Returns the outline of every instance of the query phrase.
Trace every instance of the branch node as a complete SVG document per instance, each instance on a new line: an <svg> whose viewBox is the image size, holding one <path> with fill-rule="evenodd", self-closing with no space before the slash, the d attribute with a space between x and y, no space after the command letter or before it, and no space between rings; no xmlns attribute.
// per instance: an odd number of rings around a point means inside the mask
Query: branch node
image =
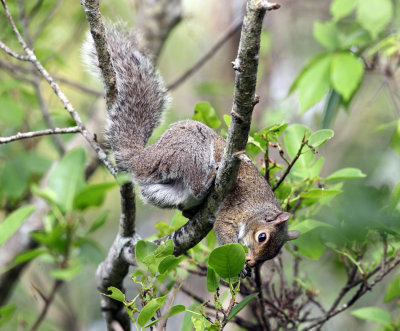
<svg viewBox="0 0 400 331"><path fill-rule="evenodd" d="M239 160L244 160L246 156L246 154L245 150L241 150L241 151L236 152L232 155L236 158L241 159Z"/></svg>
<svg viewBox="0 0 400 331"><path fill-rule="evenodd" d="M267 11L270 11L279 9L281 6L280 4L276 3L272 3L267 1L263 6Z"/></svg>
<svg viewBox="0 0 400 331"><path fill-rule="evenodd" d="M233 70L240 72L241 71L240 68L241 70L240 65L240 61L237 57L235 60L231 62L232 64Z"/></svg>
<svg viewBox="0 0 400 331"><path fill-rule="evenodd" d="M253 101L253 107L258 104L260 100L260 96L256 94L255 95Z"/></svg>
<svg viewBox="0 0 400 331"><path fill-rule="evenodd" d="M242 116L238 113L236 111L232 110L231 113L232 118L236 119L238 121L243 122L244 119L243 116Z"/></svg>

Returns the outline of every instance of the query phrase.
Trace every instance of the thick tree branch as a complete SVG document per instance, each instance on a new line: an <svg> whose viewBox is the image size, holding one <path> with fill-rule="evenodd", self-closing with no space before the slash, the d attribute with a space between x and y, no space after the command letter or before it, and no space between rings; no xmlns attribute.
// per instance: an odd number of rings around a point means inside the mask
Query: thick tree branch
<svg viewBox="0 0 400 331"><path fill-rule="evenodd" d="M173 239L175 249L174 254L179 255L196 245L212 228L220 205L224 198L235 184L240 164L240 159L246 147L251 121L252 112L257 99L255 93L261 30L263 18L266 10L277 9L278 5L271 5L268 1L251 0L247 2L246 14L243 23L240 42L237 59L233 62L236 74L233 105L231 115L232 119L229 129L224 155L216 177L215 184L201 209L192 219L179 229L165 238L159 240L158 242Z"/></svg>
<svg viewBox="0 0 400 331"><path fill-rule="evenodd" d="M101 19L101 16L99 8L99 0L82 0L81 3L84 9L94 43L99 63L99 67L102 73L102 76L104 81L107 109L111 109L117 99L118 93L116 82L116 78L114 69L112 65L111 59L105 34L105 29Z"/></svg>
<svg viewBox="0 0 400 331"><path fill-rule="evenodd" d="M135 234L135 197L133 185L130 181L120 187L121 199L121 211L119 233L109 251L107 258L99 265L96 276L99 291L103 293L107 292L108 287L112 285L123 289L123 280L127 273L129 265L134 263L134 246L139 238ZM111 62L106 39L104 26L101 20L98 0L82 0L82 4L84 8L94 42L101 70L105 85L107 110L112 109L118 94L115 73ZM154 22L158 30L163 32L153 36L150 51L157 55L166 37L172 28L178 21L176 13L181 11L180 0L169 1L159 8L161 1L155 6L154 1L143 1L143 7L153 7L163 10L156 15L158 16L143 22L143 29L154 32ZM129 319L125 312L122 304L107 297L103 296L101 300L101 304L104 316L107 322L108 329L111 330L121 327L125 330L129 330ZM144 8L144 12L149 12ZM159 17L163 17L162 21Z"/></svg>

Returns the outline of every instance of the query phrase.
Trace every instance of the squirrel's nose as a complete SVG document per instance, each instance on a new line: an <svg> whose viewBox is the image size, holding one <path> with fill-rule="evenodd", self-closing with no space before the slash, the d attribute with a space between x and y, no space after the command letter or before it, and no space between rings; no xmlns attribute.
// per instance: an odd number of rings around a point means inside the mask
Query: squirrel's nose
<svg viewBox="0 0 400 331"><path fill-rule="evenodd" d="M253 267L255 264L255 260L250 258L246 258L246 263L249 267Z"/></svg>

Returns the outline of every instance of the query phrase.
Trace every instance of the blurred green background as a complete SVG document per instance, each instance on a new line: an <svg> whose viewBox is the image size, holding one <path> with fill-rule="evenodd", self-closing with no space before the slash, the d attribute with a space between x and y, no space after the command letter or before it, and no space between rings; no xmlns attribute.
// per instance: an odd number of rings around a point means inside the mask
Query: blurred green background
<svg viewBox="0 0 400 331"><path fill-rule="evenodd" d="M377 70L366 71L359 89L346 109L340 108L332 126L336 136L318 151L325 161L322 173L325 177L339 168L352 167L361 169L368 177L346 182L342 195L318 212L319 220L329 222L347 218L350 235L357 233L362 241L366 227L381 217L379 213L400 178L399 138L396 130L400 112L400 92L396 83L397 71L398 52L397 59L381 57L382 67L391 66L395 68L390 77ZM261 102L255 107L253 118L254 130L279 122L302 123L314 130L321 129L327 98L323 98L303 114L296 93L289 94L290 87L305 64L315 55L324 51L324 47L314 38L315 23L331 20L330 1L302 0L282 0L279 11L267 13L264 23L257 90ZM118 188L114 187L101 208L92 209L85 214L84 223L89 224L104 211L108 212L107 223L92 236L99 249L88 247L84 253L87 262L80 273L63 287L40 330L103 330L105 325L101 315L94 276L97 265L103 259L117 232L120 208ZM168 86L204 54L237 17L243 15L244 1L234 0L184 0L184 20L171 32L157 64ZM78 1L44 1L30 27L34 31L40 28L43 21L51 17L49 24L40 33L34 45L38 57L53 76L66 78L98 91L102 91L102 84L87 73L80 60L80 49L88 29L83 10ZM239 38L237 32L198 71L172 92L172 102L162 127L156 132L155 137L172 122L192 117L195 104L200 101L210 101L220 117L231 110L234 78L231 62L236 56ZM44 137L0 146L0 188L1 220L31 195L30 184L37 182L58 156L50 137ZM17 63L1 52L0 57L0 128L1 136L45 128L35 91L30 84L12 76L4 67L4 63ZM30 265L19 282L10 300L18 309L4 329L24 329L24 320L30 325L38 314L41 301L33 287L41 288L47 293L50 287L49 266L45 258ZM314 287L328 303L335 297L344 275L333 263L328 252L319 261L310 259L301 267L306 269ZM85 121L94 111L98 115L88 126L102 140L105 113L102 99L65 84L60 79L60 86ZM137 232L145 238L155 233L154 226L158 221L167 221L174 212L145 205L137 198ZM104 1L100 4L103 17L112 21L121 20L133 24L136 17L135 1ZM324 330L375 330L379 325L362 321L345 312L324 325ZM48 107L57 127L72 125L70 118L48 86L42 83ZM386 280L359 301L356 306L373 305L381 306L398 316L399 310L393 301L382 306ZM19 49L2 11L0 17L0 39L13 49ZM394 1L393 20L385 31L386 35L397 32L399 1ZM102 169L98 169L91 179L92 183L110 182L113 178ZM191 276L188 280L195 291L202 293L206 284ZM178 330L181 317L175 317L167 324L170 330ZM339 240L348 235L345 228L330 232ZM7 1L12 13L17 15L17 4L13 1ZM181 296L176 301L190 302L187 297ZM389 226L399 219L385 219ZM133 284L127 284L130 293L134 293ZM71 140L69 136L62 136L62 140ZM77 143L88 149L83 141ZM58 10L51 14L56 5ZM398 267L393 274L399 274ZM348 21L355 20L351 15Z"/></svg>

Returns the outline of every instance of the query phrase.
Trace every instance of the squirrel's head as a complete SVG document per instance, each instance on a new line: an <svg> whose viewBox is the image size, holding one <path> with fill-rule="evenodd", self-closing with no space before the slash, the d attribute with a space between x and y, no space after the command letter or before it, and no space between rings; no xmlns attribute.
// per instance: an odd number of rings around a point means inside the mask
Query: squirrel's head
<svg viewBox="0 0 400 331"><path fill-rule="evenodd" d="M287 231L287 222L290 216L290 214L286 212L279 212L272 215L261 217L257 217L245 224L246 229L239 229L239 241L248 246L248 253L246 257L246 262L248 266L253 267L257 264L273 258L277 255L286 241L296 239L299 235L299 231ZM241 234L245 234L242 237Z"/></svg>

